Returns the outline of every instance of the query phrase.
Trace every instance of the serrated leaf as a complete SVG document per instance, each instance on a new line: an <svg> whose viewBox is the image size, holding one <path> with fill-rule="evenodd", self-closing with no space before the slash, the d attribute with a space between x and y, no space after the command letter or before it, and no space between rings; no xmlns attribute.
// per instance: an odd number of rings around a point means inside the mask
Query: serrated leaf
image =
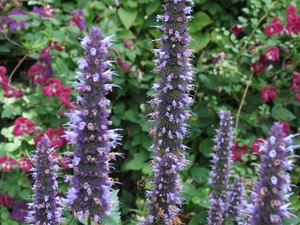
<svg viewBox="0 0 300 225"><path fill-rule="evenodd" d="M112 207L110 209L110 215L108 216L104 216L102 220L102 223L106 225L119 225L121 223L121 219L119 205L119 200L117 195L119 190L115 190L110 193L110 198L113 203Z"/></svg>
<svg viewBox="0 0 300 225"><path fill-rule="evenodd" d="M123 8L119 8L118 13L118 15L122 23L125 27L127 29L129 29L135 20L137 16L137 10L133 9L126 9L126 10Z"/></svg>
<svg viewBox="0 0 300 225"><path fill-rule="evenodd" d="M189 28L189 32L194 33L200 31L205 27L212 23L213 22L207 14L203 12L199 12L195 14L193 14L194 19L193 17L193 21L188 24Z"/></svg>
<svg viewBox="0 0 300 225"><path fill-rule="evenodd" d="M271 114L274 119L281 121L290 121L296 118L296 116L289 110L285 108L280 107L280 108L275 106L275 107L272 108L272 110Z"/></svg>

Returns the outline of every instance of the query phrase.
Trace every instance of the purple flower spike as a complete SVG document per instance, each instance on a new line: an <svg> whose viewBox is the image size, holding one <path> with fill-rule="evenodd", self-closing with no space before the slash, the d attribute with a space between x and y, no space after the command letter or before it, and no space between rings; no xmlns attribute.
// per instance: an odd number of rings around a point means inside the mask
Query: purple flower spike
<svg viewBox="0 0 300 225"><path fill-rule="evenodd" d="M263 225L267 224L272 225L282 225L284 219L290 216L289 209L289 198L291 190L291 179L287 170L291 170L293 167L293 163L289 155L293 153L293 149L297 147L292 145L292 139L295 135L286 136L286 134L283 130L283 125L277 121L271 128L269 132L270 137L264 144L260 145L261 162L259 168L259 180L256 184L256 195L254 199L254 204L251 211L252 216L251 225Z"/></svg>
<svg viewBox="0 0 300 225"><path fill-rule="evenodd" d="M213 162L211 174L211 178L209 181L212 187L211 195L211 207L209 211L208 224L213 225L223 224L223 220L225 219L225 209L227 198L228 183L230 176L229 172L231 161L232 163L231 149L233 144L232 142L233 130L232 125L233 123L231 113L226 111L221 111L219 115L220 119L220 127L218 131L217 129L217 134L214 139L215 144L212 162ZM216 210L220 212L222 216L218 216L218 219L215 219Z"/></svg>
<svg viewBox="0 0 300 225"><path fill-rule="evenodd" d="M154 175L153 183L153 189L147 193L148 198L148 218L141 221L141 224L176 224L180 222L177 215L181 204L180 196L182 189L181 181L177 173L182 171L188 162L185 158L184 153L180 150L187 148L183 144L183 139L187 133L187 126L186 121L190 115L189 111L185 107L193 104L193 100L188 93L194 88L189 84L193 79L193 72L189 61L192 53L186 48L190 40L188 33L188 29L186 25L189 19L192 8L186 5L191 0L165 0L164 9L165 13L156 17L165 23L161 26L156 26L164 33L161 38L155 41L161 44L160 49L154 49L154 53L158 58L155 62L156 66L155 71L161 74L161 78L153 88L157 93L151 101L156 111L151 114L154 123L154 127L150 134L154 137L154 142L152 148L155 155L152 161L152 167Z"/></svg>
<svg viewBox="0 0 300 225"><path fill-rule="evenodd" d="M231 218L237 221L241 219L239 217L241 209L244 205L243 195L244 193L244 182L243 178L235 178L233 185L230 192L228 202L229 200L228 206L226 210L226 218Z"/></svg>
<svg viewBox="0 0 300 225"><path fill-rule="evenodd" d="M113 123L108 120L111 111L109 108L110 101L105 97L115 84L106 83L107 80L111 80L115 72L108 69L109 61L105 61L105 57L107 52L107 48L111 45L110 41L110 37L103 39L100 28L93 27L88 34L82 39L81 43L85 51L85 58L79 59L78 65L84 72L77 72L76 77L80 80L75 83L75 89L82 95L78 97L78 102L83 106L81 110L76 110L69 114L70 121L67 125L66 138L72 143L77 145L77 148L73 155L72 164L74 175L71 179L69 176L66 180L70 180L72 187L68 190L67 197L68 201L67 203L77 219L84 219L91 218L96 222L100 221L108 214L113 203L110 199L111 186L115 183L112 179L108 177L110 170L110 160L115 158L119 153L110 152L111 149L116 147L122 137L117 133L118 129L110 130L107 128Z"/></svg>
<svg viewBox="0 0 300 225"><path fill-rule="evenodd" d="M51 148L51 144L49 140L46 136L43 136L40 141L37 145L37 150L35 154L32 159L35 165L31 170L33 171L33 176L35 180L35 184L33 186L35 193L33 197L34 201L33 203L28 203L29 209L28 213L26 217L26 221L30 224L45 224L54 225L63 222L61 215L62 211L61 208L57 207L60 203L59 199L56 197L57 193L57 183L56 179L57 177L56 173L58 168L57 163L57 158L52 156L54 152L55 154L55 149Z"/></svg>

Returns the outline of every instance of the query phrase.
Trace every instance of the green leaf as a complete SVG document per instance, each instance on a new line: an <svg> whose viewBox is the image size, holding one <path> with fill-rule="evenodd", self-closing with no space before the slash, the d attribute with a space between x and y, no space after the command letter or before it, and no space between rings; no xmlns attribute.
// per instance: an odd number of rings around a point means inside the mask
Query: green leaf
<svg viewBox="0 0 300 225"><path fill-rule="evenodd" d="M283 121L290 121L296 118L296 116L289 110L285 108L280 107L276 107L276 106L272 108L272 112L271 113L272 117L276 119L276 120Z"/></svg>
<svg viewBox="0 0 300 225"><path fill-rule="evenodd" d="M19 193L18 191L18 195L21 199L25 200L28 199L31 193L32 192L27 189L22 189Z"/></svg>
<svg viewBox="0 0 300 225"><path fill-rule="evenodd" d="M156 12L158 8L159 8L161 4L160 1L154 1L154 2L147 4L146 9L146 15L149 16L155 12Z"/></svg>
<svg viewBox="0 0 300 225"><path fill-rule="evenodd" d="M200 11L199 13L193 14L193 20L188 25L190 29L189 28L189 32L194 33L200 31L205 27L212 23L213 22L210 18L206 13Z"/></svg>
<svg viewBox="0 0 300 225"><path fill-rule="evenodd" d="M4 53L10 52L10 50L7 46L3 45L1 45L0 48L0 52L6 52Z"/></svg>
<svg viewBox="0 0 300 225"><path fill-rule="evenodd" d="M200 145L199 147L199 151L206 157L209 158L211 153L213 152L213 149L214 143L210 138L206 138L208 139L203 140Z"/></svg>
<svg viewBox="0 0 300 225"><path fill-rule="evenodd" d="M6 143L5 148L6 151L9 152L13 152L20 148L20 147L22 143L19 139L14 139L14 142L8 143Z"/></svg>
<svg viewBox="0 0 300 225"><path fill-rule="evenodd" d="M208 168L202 167L192 167L190 171L191 173L192 178L196 181L196 183L200 184L201 183L206 183L208 181L209 177L210 170Z"/></svg>
<svg viewBox="0 0 300 225"><path fill-rule="evenodd" d="M144 150L143 152L139 152L134 154L132 159L129 160L124 162L123 167L122 165L122 170L126 171L131 170L140 170L144 167L147 166L147 163L143 163L148 159L148 155Z"/></svg>
<svg viewBox="0 0 300 225"><path fill-rule="evenodd" d="M125 27L127 29L129 29L135 20L137 16L137 10L133 9L127 9L125 10L124 8L120 8L118 11L118 14L120 19L122 23Z"/></svg>
<svg viewBox="0 0 300 225"><path fill-rule="evenodd" d="M190 33L190 35L192 39L190 43L189 44L189 48L190 48L196 51L199 51L206 47L209 43L211 38L209 32L204 32L200 31L196 33Z"/></svg>
<svg viewBox="0 0 300 225"><path fill-rule="evenodd" d="M124 117L125 118L130 121L136 123L138 123L139 119L140 119L137 111L132 109L128 109L130 110L125 111L123 115Z"/></svg>
<svg viewBox="0 0 300 225"><path fill-rule="evenodd" d="M119 200L117 194L119 190L115 190L110 193L111 202L113 202L113 204L111 208L110 209L110 215L108 216L104 216L102 220L103 224L108 225L119 225L121 222L120 212L119 205Z"/></svg>

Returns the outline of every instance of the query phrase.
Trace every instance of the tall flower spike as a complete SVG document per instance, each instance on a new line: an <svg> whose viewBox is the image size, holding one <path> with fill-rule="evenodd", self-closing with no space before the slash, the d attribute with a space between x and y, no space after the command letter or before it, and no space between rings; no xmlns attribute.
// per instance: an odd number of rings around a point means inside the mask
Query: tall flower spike
<svg viewBox="0 0 300 225"><path fill-rule="evenodd" d="M59 200L56 196L57 192L57 182L56 180L57 176L56 174L58 166L57 165L57 157L53 157L53 153L56 151L51 147L51 144L47 136L43 136L40 141L37 145L37 150L33 156L32 161L35 166L31 169L33 177L35 181L33 188L35 190L35 194L33 195L34 203L28 203L29 209L26 220L29 224L45 224L54 225L63 222L61 215L62 211L60 207L56 206L61 204Z"/></svg>
<svg viewBox="0 0 300 225"><path fill-rule="evenodd" d="M229 218L239 221L240 218L239 217L241 210L244 204L243 196L244 192L244 182L243 178L240 178L236 177L235 179L229 195L228 203L228 207L226 209L226 218Z"/></svg>
<svg viewBox="0 0 300 225"><path fill-rule="evenodd" d="M289 209L289 197L291 193L287 193L291 191L291 179L289 173L286 171L292 169L293 165L292 161L288 155L293 152L293 149L297 147L292 145L292 139L295 135L286 136L286 134L283 130L283 125L277 121L271 128L269 132L270 137L264 144L260 145L261 162L259 168L259 179L257 183L256 194L254 201L254 205L251 212L252 216L251 221L251 225L263 225L267 224L274 225L282 225L284 219L290 216Z"/></svg>
<svg viewBox="0 0 300 225"><path fill-rule="evenodd" d="M163 25L157 27L164 33L160 39L155 41L161 44L161 49L154 49L154 53L158 58L155 62L156 66L155 70L161 74L160 80L152 88L158 92L153 98L151 102L155 108L152 118L154 123L154 129L149 133L154 137L154 142L152 148L154 152L154 157L151 162L154 175L153 183L153 190L147 192L148 200L148 218L141 221L141 224L179 224L178 214L181 203L180 195L182 191L182 187L178 172L183 170L188 163L183 152L180 150L187 148L183 144L183 139L187 132L187 126L186 121L190 115L189 111L185 109L185 106L190 105L194 102L188 93L194 88L189 84L193 79L193 72L189 60L191 53L187 48L190 38L188 35L188 29L186 25L189 19L192 8L186 5L187 2L191 2L191 0L165 0L166 5L163 5L165 13L157 16L157 19L163 21Z"/></svg>
<svg viewBox="0 0 300 225"><path fill-rule="evenodd" d="M76 218L81 219L91 218L96 222L101 221L106 214L107 216L113 203L110 199L110 195L111 187L115 182L108 176L110 169L109 159L115 159L115 155L121 155L118 153L110 152L111 149L116 147L122 137L117 133L118 129L110 130L107 128L113 123L107 119L111 111L109 108L110 101L105 97L115 84L106 83L107 80L111 80L115 72L108 69L109 61L105 61L105 56L107 52L107 47L111 46L110 37L103 39L99 28L93 26L88 34L80 41L85 51L85 59L79 59L78 66L84 72L77 72L76 76L80 81L74 84L81 96L77 98L83 107L69 114L70 121L67 125L66 137L71 143L78 145L74 153L72 161L74 176L66 180L70 180L72 186L67 193L68 203Z"/></svg>
<svg viewBox="0 0 300 225"><path fill-rule="evenodd" d="M233 145L232 141L233 131L232 127L233 123L231 113L226 111L221 111L219 115L220 119L220 127L218 131L217 129L217 134L214 139L215 144L214 146L214 150L212 162L213 163L211 173L210 172L211 178L209 181L212 187L212 190L210 195L211 199L211 207L209 211L208 224L213 225L223 224L223 222L225 215L225 204L227 197L228 183L230 175L229 173L230 165L232 161L231 153L231 149ZM216 210L221 212L222 216L223 217L219 216L220 218L216 220L214 215ZM219 206L221 208L215 208Z"/></svg>

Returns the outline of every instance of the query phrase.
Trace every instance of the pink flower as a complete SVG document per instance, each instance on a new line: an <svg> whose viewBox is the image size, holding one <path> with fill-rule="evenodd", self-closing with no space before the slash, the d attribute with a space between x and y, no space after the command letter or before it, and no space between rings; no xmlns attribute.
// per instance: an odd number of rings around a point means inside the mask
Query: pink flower
<svg viewBox="0 0 300 225"><path fill-rule="evenodd" d="M2 169L3 172L6 172L12 170L14 165L16 165L16 161L12 158L8 158L5 154L4 156L0 157L0 162Z"/></svg>
<svg viewBox="0 0 300 225"><path fill-rule="evenodd" d="M277 91L276 87L270 87L267 85L263 87L261 91L261 95L263 99L264 100L268 102L270 98L271 99L275 99L277 96L276 90Z"/></svg>
<svg viewBox="0 0 300 225"><path fill-rule="evenodd" d="M22 158L17 162L19 169L23 170L23 171L27 172L32 168L31 161L28 157L24 157Z"/></svg>
<svg viewBox="0 0 300 225"><path fill-rule="evenodd" d="M65 140L62 136L65 135L65 134L63 130L59 125L55 131L53 128L50 128L45 132L49 139L52 145L52 147L59 148L64 144Z"/></svg>
<svg viewBox="0 0 300 225"><path fill-rule="evenodd" d="M239 33L244 30L244 27L243 26L238 24L235 24L231 27L230 32L232 33L236 36L238 36Z"/></svg>
<svg viewBox="0 0 300 225"><path fill-rule="evenodd" d="M46 67L40 64L35 64L31 66L28 71L28 75L31 77L34 77L34 84L40 83L38 84L44 84L46 82L47 78L46 71Z"/></svg>
<svg viewBox="0 0 300 225"><path fill-rule="evenodd" d="M280 22L278 17L276 17L271 20L270 24L267 24L264 30L264 33L268 35L271 35L282 32L284 28L284 26L282 22Z"/></svg>
<svg viewBox="0 0 300 225"><path fill-rule="evenodd" d="M69 168L69 164L71 164L71 160L70 159L66 159L64 158L60 160L60 164L62 169L68 169Z"/></svg>
<svg viewBox="0 0 300 225"><path fill-rule="evenodd" d="M40 133L40 134L35 137L34 138L34 142L36 146L40 141L44 134L45 133Z"/></svg>
<svg viewBox="0 0 300 225"><path fill-rule="evenodd" d="M287 27L287 34L290 35L293 33L297 35L300 31L300 18L296 13L297 9L296 6L292 5L291 5L287 8L286 13L286 17L288 22Z"/></svg>
<svg viewBox="0 0 300 225"><path fill-rule="evenodd" d="M71 88L67 86L62 86L60 90L61 91L59 97L59 98L61 102L61 103L66 104L68 104L70 102L70 98L69 97L71 94Z"/></svg>
<svg viewBox="0 0 300 225"><path fill-rule="evenodd" d="M251 64L251 69L254 74L257 74L263 71L266 67L266 58L264 54L261 54L259 58L260 59L255 62L256 63Z"/></svg>
<svg viewBox="0 0 300 225"><path fill-rule="evenodd" d="M42 87L42 89L43 93L47 96L60 96L62 87L61 81L59 79L55 78L49 78L46 82L46 86Z"/></svg>
<svg viewBox="0 0 300 225"><path fill-rule="evenodd" d="M15 126L13 130L13 131L14 136L22 136L24 132L31 135L34 131L34 121L27 119L22 116L21 116L16 119L14 124Z"/></svg>
<svg viewBox="0 0 300 225"><path fill-rule="evenodd" d="M279 49L275 46L270 46L266 51L265 56L267 60L271 61L275 61L279 60Z"/></svg>
<svg viewBox="0 0 300 225"><path fill-rule="evenodd" d="M259 153L259 149L260 149L259 145L264 143L264 139L262 136L256 139L255 140L252 145L252 153Z"/></svg>
<svg viewBox="0 0 300 225"><path fill-rule="evenodd" d="M282 121L279 123L283 125L283 130L287 135L290 130L290 126L289 123L285 121Z"/></svg>
<svg viewBox="0 0 300 225"><path fill-rule="evenodd" d="M233 146L232 148L233 158L234 161L241 161L243 155L247 153L248 151L248 145L239 146L239 142L236 142Z"/></svg>
<svg viewBox="0 0 300 225"><path fill-rule="evenodd" d="M0 195L0 206L3 205L6 207L8 207L12 205L13 203L13 198L11 196L7 195Z"/></svg>

